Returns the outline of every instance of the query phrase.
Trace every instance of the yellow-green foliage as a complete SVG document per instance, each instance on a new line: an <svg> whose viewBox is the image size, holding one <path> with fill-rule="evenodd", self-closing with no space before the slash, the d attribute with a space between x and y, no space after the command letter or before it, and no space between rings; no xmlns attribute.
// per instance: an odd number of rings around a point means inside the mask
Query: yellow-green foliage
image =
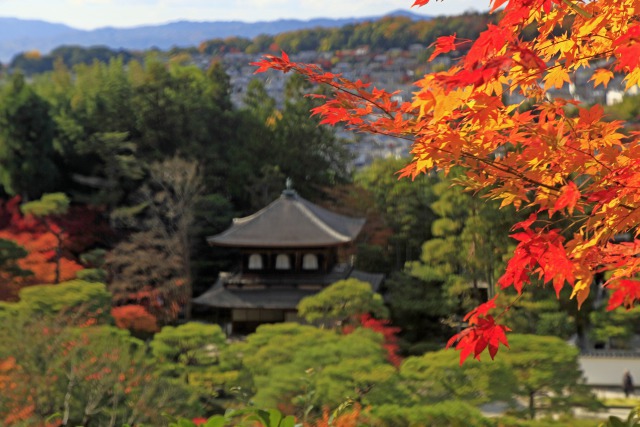
<svg viewBox="0 0 640 427"><path fill-rule="evenodd" d="M377 316L387 317L388 313L381 296L372 291L370 284L356 279L348 279L336 282L315 295L304 298L298 305L298 314L310 323L318 322L324 325L329 326L339 322L345 322L357 315L367 313L371 313Z"/></svg>
<svg viewBox="0 0 640 427"><path fill-rule="evenodd" d="M244 367L252 376L256 392L252 399L258 406L273 407L279 404L292 404L301 409L309 405L334 407L350 398L361 398L367 403L370 396L366 391L385 389L380 385L391 379L397 370L386 361L386 353L381 345L383 336L370 330L358 329L348 335L343 335L330 330L291 323L260 326L256 332L248 337L246 342L233 344L229 349L229 354L241 359Z"/></svg>
<svg viewBox="0 0 640 427"><path fill-rule="evenodd" d="M449 401L430 405L414 406L410 407L398 404L383 405L372 408L371 413L376 427L468 427L489 427L494 426L493 422L483 416L480 410L466 403L458 401Z"/></svg>
<svg viewBox="0 0 640 427"><path fill-rule="evenodd" d="M176 327L168 326L163 327L161 331L155 335L151 344L151 348L154 356L160 360L164 360L169 362L182 364L188 366L207 365L216 363L220 351L226 344L226 338L219 325L206 324L194 322L190 322Z"/></svg>
<svg viewBox="0 0 640 427"><path fill-rule="evenodd" d="M39 285L27 287L20 291L20 300L16 302L0 302L0 320L6 316L13 317L20 315L36 317L66 316L77 324L89 318L95 319L99 323L110 322L111 294L107 291L106 286L102 283L74 280L54 285Z"/></svg>
<svg viewBox="0 0 640 427"><path fill-rule="evenodd" d="M407 392L408 400L407 405L421 405L453 400L460 400L474 405L495 401L511 401L516 387L515 377L509 366L500 359L490 362L482 363L472 359L460 367L458 354L449 350L440 351L425 353L424 355L405 359L400 368L399 379L399 387Z"/></svg>
<svg viewBox="0 0 640 427"><path fill-rule="evenodd" d="M20 291L20 301L14 304L15 309L38 315L46 315L67 314L71 316L83 314L100 319L106 319L110 318L111 296L104 284L79 280L75 280L53 285L40 285L27 287Z"/></svg>

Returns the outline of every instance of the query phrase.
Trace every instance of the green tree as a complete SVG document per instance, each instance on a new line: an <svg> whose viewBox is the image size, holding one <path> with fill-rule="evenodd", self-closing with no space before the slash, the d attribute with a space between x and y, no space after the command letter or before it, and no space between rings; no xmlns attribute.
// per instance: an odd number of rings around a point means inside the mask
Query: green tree
<svg viewBox="0 0 640 427"><path fill-rule="evenodd" d="M154 336L150 344L152 353L156 360L156 375L183 386L187 386L195 393L207 412L219 410L220 406L217 399L229 388L227 382L236 378L235 372L231 369L226 371L220 362L221 355L227 346L226 337L219 326L193 322L189 322L176 327L166 326Z"/></svg>
<svg viewBox="0 0 640 427"><path fill-rule="evenodd" d="M325 406L336 407L349 398L366 404L387 395L385 384L394 376L395 368L386 361L386 353L382 346L383 336L370 330L359 328L349 335L338 334L334 331L291 323L263 325L243 343L235 343L230 346L226 357L241 358L243 369L250 374L252 381L246 385L253 388L251 400L258 406L269 407L280 405L302 416L311 409L318 409Z"/></svg>
<svg viewBox="0 0 640 427"><path fill-rule="evenodd" d="M346 168L348 154L342 142L336 136L333 128L319 124L319 120L315 117L309 117L309 111L318 104L306 95L317 91L305 79L298 75L291 75L285 85L285 99L284 106L281 111L282 118L276 122L275 129L277 145L273 154L285 176L292 179L297 190L308 197L321 193L322 186L330 186L344 181L349 177Z"/></svg>
<svg viewBox="0 0 640 427"><path fill-rule="evenodd" d="M0 273L3 279L10 279L16 277L26 276L32 274L30 271L22 269L18 264L17 261L25 257L28 253L23 247L10 240L4 239L0 239ZM4 275L8 276L5 278Z"/></svg>
<svg viewBox="0 0 640 427"><path fill-rule="evenodd" d="M441 284L435 281L427 281L416 278L404 271L392 273L385 281L386 295L386 301L389 307L391 320L394 325L400 328L400 347L404 353L413 354L421 354L426 350L440 349L451 335L452 327L444 322L456 308L456 304L446 294Z"/></svg>
<svg viewBox="0 0 640 427"><path fill-rule="evenodd" d="M31 286L21 289L19 302L13 303L0 303L0 313L6 314L20 312L26 316L41 317L68 317L72 324L80 324L89 317L101 323L110 322L111 295L104 284L79 280L74 280L54 285L39 285Z"/></svg>
<svg viewBox="0 0 640 427"><path fill-rule="evenodd" d="M171 365L173 370L179 375L188 374L190 369L214 364L218 362L219 354L226 346L226 337L218 325L210 325L193 322L189 322L176 327L168 326L163 327L159 333L155 334L150 344L154 357L160 361Z"/></svg>
<svg viewBox="0 0 640 427"><path fill-rule="evenodd" d="M510 247L510 241L508 235L509 225L514 213L508 208L499 209L498 204L462 192L460 187L454 187L449 179L444 179L434 185L433 190L438 199L430 207L439 216L432 224L432 238L423 244L420 260L408 263L406 267L409 274L422 280L442 284L446 296L450 303L458 307L452 311L458 316L485 299L493 296L497 272L504 266L504 259ZM480 289L486 288L486 294ZM454 318L453 323L459 321Z"/></svg>
<svg viewBox="0 0 640 427"><path fill-rule="evenodd" d="M619 310L607 311L605 306L602 306L590 313L591 328L588 335L593 342L607 349L625 349L629 347L631 339L637 330L638 320L640 320L640 308L638 307L625 311Z"/></svg>
<svg viewBox="0 0 640 427"><path fill-rule="evenodd" d="M386 317L388 313L381 295L372 291L370 284L356 279L347 279L336 282L314 295L302 299L298 306L298 314L308 322L320 324L325 327L338 328L349 323L358 315L368 313L381 317Z"/></svg>
<svg viewBox="0 0 640 427"><path fill-rule="evenodd" d="M2 303L0 311L4 327L0 332L0 361L12 360L16 364L9 374L9 383L0 381L1 385L14 384L13 389L0 389L0 396L12 395L12 399L0 398L0 420L4 420L12 409L11 403L17 399L25 405L32 405L33 411L25 425L39 425L52 416L60 420L60 425L111 426L127 423L161 425L164 420L161 412L175 414L198 410L192 399L193 392L178 384L171 385L154 375L156 360L150 359L145 343L130 336L128 332L106 325L110 318L109 313L111 297L103 284L73 281L54 285L38 285L21 290L19 303Z"/></svg>
<svg viewBox="0 0 640 427"><path fill-rule="evenodd" d="M253 209L260 209L275 199L283 189L284 182L287 177L282 171L279 160L272 150L279 145L276 139L275 130L276 121L283 119L281 113L276 107L276 102L268 93L263 83L259 80L254 79L249 82L244 99L244 106L239 113L239 139L242 143L234 147L230 147L230 160L235 166L230 172L230 183L234 197L238 205ZM253 156L246 156L246 152L251 152Z"/></svg>
<svg viewBox="0 0 640 427"><path fill-rule="evenodd" d="M379 421L373 426L416 427L464 427L468 426L487 427L495 425L493 421L483 416L479 409L467 403L459 401L446 401L430 405L408 406L401 404L387 404L371 407L371 414L373 419Z"/></svg>
<svg viewBox="0 0 640 427"><path fill-rule="evenodd" d="M107 268L111 274L111 289L118 300L127 300L130 294L142 291L153 294L152 299L160 299L154 314L159 315L162 322L173 321L182 309L186 317L190 316L192 289L191 255L193 238L192 229L196 214L196 208L203 191L202 175L200 167L196 162L175 157L151 165L146 182L135 195L137 204L131 207L122 208L112 213L112 219L122 227L133 231L126 239L118 244L107 257ZM157 265L159 258L164 261L161 265ZM150 258L149 253L155 254Z"/></svg>
<svg viewBox="0 0 640 427"><path fill-rule="evenodd" d="M75 154L79 156L87 156L93 159L91 169L86 171L86 175L76 174L75 181L92 189L91 193L81 198L93 204L103 204L114 210L139 184L144 176L144 160L138 156L136 143L131 140L128 132L98 132L82 140L78 141L75 145Z"/></svg>
<svg viewBox="0 0 640 427"><path fill-rule="evenodd" d="M496 361L490 364L482 364L475 360L460 366L457 354L449 350L442 350L434 352L428 352L421 356L410 357L404 360L400 368L399 382L408 397L407 406L416 405L425 405L448 401L461 401L474 405L478 405L491 402L500 401L513 403L513 399L517 386L517 382L510 365L502 361Z"/></svg>
<svg viewBox="0 0 640 427"><path fill-rule="evenodd" d="M528 414L531 419L535 418L537 409L542 407L549 412L567 412L577 406L597 407L597 401L594 396L584 383L578 362L579 350L557 337L529 335L514 335L509 336L511 350L504 352L502 360L515 375L517 387L515 391L516 395L527 399Z"/></svg>
<svg viewBox="0 0 640 427"><path fill-rule="evenodd" d="M262 207L279 195L283 188L285 178L291 178L297 191L309 198L321 195L323 187L334 185L348 180L347 166L348 154L341 141L337 139L334 130L325 126L321 126L315 117L310 117L309 109L316 105L315 101L305 95L315 92L313 88L298 76L292 76L285 85L284 104L280 109L273 98L269 96L263 84L257 80L250 82L244 101L245 106L240 113L240 126L239 144L232 152L233 156L230 164L236 165L231 182L231 186L240 182L247 183L239 188L245 194L237 194L243 205L253 208ZM247 156L246 152L251 152L252 156Z"/></svg>
<svg viewBox="0 0 640 427"><path fill-rule="evenodd" d="M39 197L45 192L56 189L59 171L56 165L54 146L55 122L51 116L49 104L35 92L25 80L23 75L16 72L2 89L2 98L0 105L0 184L8 195L21 195L24 201Z"/></svg>
<svg viewBox="0 0 640 427"><path fill-rule="evenodd" d="M541 287L536 287L521 295L516 305L504 315L505 321L509 322L513 329L525 334L546 335L556 336L566 340L576 333L576 320L568 310L564 307L554 295L550 295ZM517 297L515 292L506 291L497 300L499 305L507 304ZM586 303L582 310L587 311Z"/></svg>
<svg viewBox="0 0 640 427"><path fill-rule="evenodd" d="M396 269L401 269L405 262L415 260L419 255L421 246L425 241L431 238L431 226L436 217L432 210L431 205L436 199L432 188L438 180L435 176L421 175L412 182L405 180L398 180L395 175L406 163L406 159L379 159L356 175L355 182L373 194L376 205L383 212L385 220L393 231L390 242L394 249L394 255Z"/></svg>

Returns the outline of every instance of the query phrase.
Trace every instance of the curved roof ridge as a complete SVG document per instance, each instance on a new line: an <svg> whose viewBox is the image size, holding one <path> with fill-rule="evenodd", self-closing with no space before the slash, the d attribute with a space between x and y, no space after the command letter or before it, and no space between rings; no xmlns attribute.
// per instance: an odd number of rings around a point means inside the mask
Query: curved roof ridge
<svg viewBox="0 0 640 427"><path fill-rule="evenodd" d="M230 227L218 234L207 238L208 243L225 246L246 247L318 247L330 245L341 245L353 241L359 233L365 222L365 218L353 218L333 212L312 203L300 196L294 190L285 190L281 196L262 209L249 216L234 219Z"/></svg>
<svg viewBox="0 0 640 427"><path fill-rule="evenodd" d="M339 240L346 242L351 241L350 237L338 232L334 230L330 227L323 221L319 218L300 200L296 197L295 203L307 217L315 223L331 236Z"/></svg>
<svg viewBox="0 0 640 427"><path fill-rule="evenodd" d="M240 225L251 220L256 218L260 216L267 211L273 208L284 196L282 195L270 203L270 204L254 213L245 217L235 218L232 219L233 224L237 224Z"/></svg>
<svg viewBox="0 0 640 427"><path fill-rule="evenodd" d="M232 218L232 226L220 233L215 236L212 236L206 239L208 240L214 238L223 238L227 236L236 232L238 230L233 227L242 227L244 224L249 223L254 219L260 217L266 212L273 208L276 204L283 196L280 197L271 202L270 204L256 212L248 216L237 218Z"/></svg>

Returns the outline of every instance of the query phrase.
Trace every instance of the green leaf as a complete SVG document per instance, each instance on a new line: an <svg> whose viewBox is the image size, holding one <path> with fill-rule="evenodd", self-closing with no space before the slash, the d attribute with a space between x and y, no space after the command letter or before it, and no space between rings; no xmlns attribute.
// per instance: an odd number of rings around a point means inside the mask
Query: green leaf
<svg viewBox="0 0 640 427"><path fill-rule="evenodd" d="M270 416L269 412L259 409L255 409L257 410L254 410L252 415L247 418L250 421L256 421L262 424L262 426L267 427L271 427L270 420Z"/></svg>
<svg viewBox="0 0 640 427"><path fill-rule="evenodd" d="M194 423L190 420L184 418L180 418L177 422L178 423L174 423L170 424L170 427L196 427Z"/></svg>
<svg viewBox="0 0 640 427"><path fill-rule="evenodd" d="M217 415L209 418L207 421L203 426L204 427L224 427L227 423L229 420L225 417L221 415Z"/></svg>
<svg viewBox="0 0 640 427"><path fill-rule="evenodd" d="M291 414L280 421L280 423L279 427L295 427L295 418Z"/></svg>
<svg viewBox="0 0 640 427"><path fill-rule="evenodd" d="M626 423L624 422L619 418L615 416L610 416L607 422L606 426L609 427L625 427Z"/></svg>
<svg viewBox="0 0 640 427"><path fill-rule="evenodd" d="M282 414L279 410L275 409L271 409L267 412L269 412L269 427L277 427L279 426L282 419Z"/></svg>

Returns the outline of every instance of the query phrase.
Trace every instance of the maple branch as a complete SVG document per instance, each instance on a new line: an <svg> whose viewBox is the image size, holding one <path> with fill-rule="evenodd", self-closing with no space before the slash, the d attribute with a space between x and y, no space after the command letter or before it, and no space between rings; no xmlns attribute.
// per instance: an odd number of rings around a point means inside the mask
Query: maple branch
<svg viewBox="0 0 640 427"><path fill-rule="evenodd" d="M566 147L589 157L597 163L603 168L611 173L612 169L607 165L596 158L594 154L589 151L584 151L576 147L570 146L572 145L567 144ZM577 136L577 132L575 128L574 124L572 120L566 120L565 122L570 128L573 133L573 136L576 137Z"/></svg>
<svg viewBox="0 0 640 427"><path fill-rule="evenodd" d="M524 293L524 288L523 291L519 293L518 294L503 310L502 312L498 314L495 318L497 320L503 316L509 311L510 311L513 306L520 300Z"/></svg>
<svg viewBox="0 0 640 427"><path fill-rule="evenodd" d="M333 80L320 81L319 83L325 84L331 87L335 90L342 92L361 100L374 106L383 112L388 118L392 119L394 118L393 114L378 103L356 92L353 92L341 86ZM292 68L293 70L301 73L307 75L307 74L303 72L303 68L296 63Z"/></svg>
<svg viewBox="0 0 640 427"><path fill-rule="evenodd" d="M569 0L562 0L565 4L571 8L583 17L587 19L590 19L594 16L576 4Z"/></svg>
<svg viewBox="0 0 640 427"><path fill-rule="evenodd" d="M559 191L556 187L548 185L538 181L534 180L526 175L522 172L510 166L502 164L501 163L499 168L498 164L490 160L481 158L475 155L461 151L461 156L480 162L488 166L490 166L498 170L507 174L512 174L512 175L530 183L531 184L548 189L548 190L557 192ZM454 154L453 152L443 149L439 149L442 151L449 154Z"/></svg>

